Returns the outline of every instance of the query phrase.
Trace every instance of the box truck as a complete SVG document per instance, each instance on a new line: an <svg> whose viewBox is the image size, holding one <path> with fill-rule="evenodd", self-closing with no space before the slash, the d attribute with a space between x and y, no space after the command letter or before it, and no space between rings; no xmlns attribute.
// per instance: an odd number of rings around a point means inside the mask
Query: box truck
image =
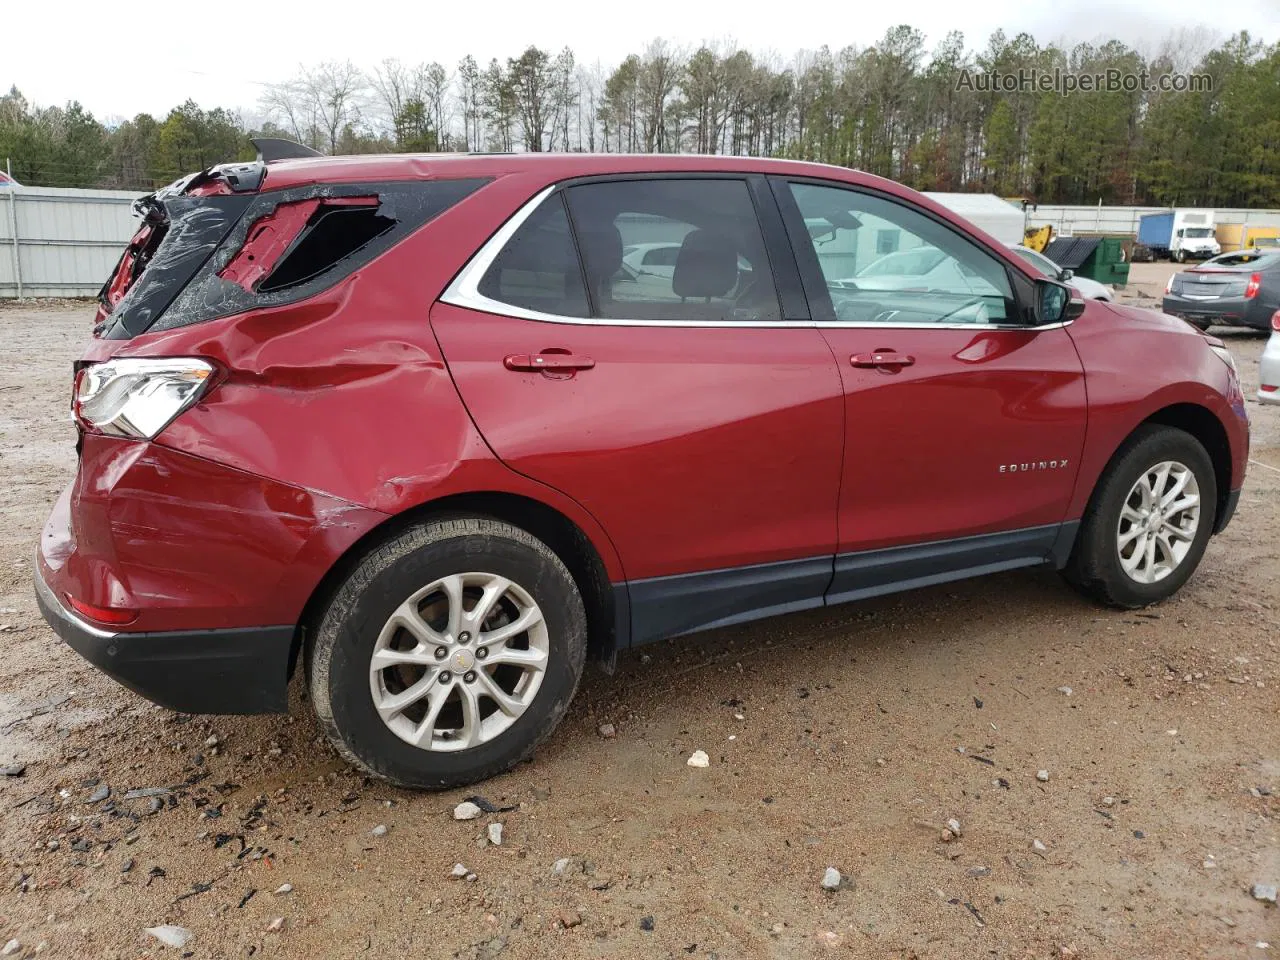
<svg viewBox="0 0 1280 960"><path fill-rule="evenodd" d="M1139 220L1138 241L1150 249L1156 258L1171 258L1183 263L1188 259L1206 259L1223 252L1215 236L1214 210L1201 209L1181 209L1142 216Z"/></svg>

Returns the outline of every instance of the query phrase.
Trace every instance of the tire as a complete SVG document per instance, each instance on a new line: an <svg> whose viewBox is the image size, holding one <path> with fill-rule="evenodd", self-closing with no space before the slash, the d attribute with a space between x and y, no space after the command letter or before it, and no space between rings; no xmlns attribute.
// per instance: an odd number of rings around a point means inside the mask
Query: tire
<svg viewBox="0 0 1280 960"><path fill-rule="evenodd" d="M1198 566L1214 526L1217 501L1216 479L1212 462L1202 445L1192 435L1171 426L1151 424L1140 427L1122 446L1104 472L1088 504L1073 550L1063 573L1067 580L1084 594L1101 603L1126 610L1142 607L1168 599L1182 586ZM1136 485L1159 475L1151 472L1161 464L1176 463L1189 472L1199 493L1198 515L1190 541L1172 535L1156 543L1153 556L1171 558L1165 544L1173 542L1175 551L1187 543L1185 554L1174 564L1154 562L1157 578L1152 582L1141 582L1141 568L1134 576L1126 571L1122 550L1134 558L1135 539L1122 546L1122 538L1140 528L1122 515L1127 501L1143 502ZM1185 523L1185 512L1171 518ZM1139 533L1135 541L1144 542L1146 533ZM1172 567L1161 575L1160 567Z"/></svg>
<svg viewBox="0 0 1280 960"><path fill-rule="evenodd" d="M436 520L408 529L371 551L338 588L320 618L307 649L306 676L316 715L330 741L346 760L401 787L447 789L489 778L528 758L559 723L575 692L584 667L587 639L584 604L571 574L551 549L522 529L490 518ZM458 606L460 618L477 615L480 601L469 599L492 588L496 596L469 636L466 619L452 620L451 587L468 599ZM541 621L500 643L483 639L534 610ZM510 717L485 690L502 692L510 704L526 696L522 712ZM545 654L541 669L495 662L523 654L526 661ZM418 699L395 714L395 696L418 692ZM374 652L397 663L374 670Z"/></svg>

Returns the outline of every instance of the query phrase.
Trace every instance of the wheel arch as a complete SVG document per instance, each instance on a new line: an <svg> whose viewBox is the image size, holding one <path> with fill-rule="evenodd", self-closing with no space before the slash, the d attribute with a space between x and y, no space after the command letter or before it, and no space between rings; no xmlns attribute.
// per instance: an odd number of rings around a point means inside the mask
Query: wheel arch
<svg viewBox="0 0 1280 960"><path fill-rule="evenodd" d="M1216 488L1214 532L1218 532L1223 519L1231 488L1232 470L1232 453L1227 430L1217 415L1204 406L1193 403L1177 403L1162 408L1145 419L1143 424L1159 424L1177 428L1192 435L1206 450L1214 469Z"/></svg>
<svg viewBox="0 0 1280 960"><path fill-rule="evenodd" d="M312 591L299 618L289 659L289 676L292 677L308 637L338 587L372 549L411 526L439 518L484 517L516 525L544 542L563 561L581 592L587 616L588 656L611 666L617 651L627 645L630 621L625 589L616 589L610 581L605 563L595 544L581 527L559 510L531 497L503 491L456 493L418 504L388 518L355 541L332 565Z"/></svg>
<svg viewBox="0 0 1280 960"><path fill-rule="evenodd" d="M1146 425L1162 425L1180 429L1194 437L1206 451L1213 466L1217 490L1215 506L1214 533L1220 531L1225 515L1231 488L1232 468L1232 453L1228 432L1220 418L1208 407L1192 402L1174 402L1161 407L1149 414L1119 439L1107 460L1093 478L1085 508L1092 504L1102 479L1137 431Z"/></svg>

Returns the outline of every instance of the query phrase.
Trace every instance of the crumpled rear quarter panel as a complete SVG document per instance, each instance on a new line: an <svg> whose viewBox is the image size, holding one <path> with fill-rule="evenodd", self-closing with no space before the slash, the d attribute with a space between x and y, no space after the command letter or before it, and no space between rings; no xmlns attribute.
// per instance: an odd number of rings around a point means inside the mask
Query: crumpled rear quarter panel
<svg viewBox="0 0 1280 960"><path fill-rule="evenodd" d="M97 606L140 608L138 618L121 630L139 632L295 624L313 589L337 557L386 515L338 499L253 475L155 444L86 434L80 470L55 507L42 536L40 560L52 589Z"/></svg>

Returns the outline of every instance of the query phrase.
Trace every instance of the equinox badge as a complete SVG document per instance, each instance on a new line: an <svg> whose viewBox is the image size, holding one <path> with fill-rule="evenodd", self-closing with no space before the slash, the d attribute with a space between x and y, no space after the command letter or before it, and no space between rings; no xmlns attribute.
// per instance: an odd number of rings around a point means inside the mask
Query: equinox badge
<svg viewBox="0 0 1280 960"><path fill-rule="evenodd" d="M1068 459L1060 460L1036 461L1006 464L1000 464L999 473L1010 473L1062 469L1068 465Z"/></svg>

